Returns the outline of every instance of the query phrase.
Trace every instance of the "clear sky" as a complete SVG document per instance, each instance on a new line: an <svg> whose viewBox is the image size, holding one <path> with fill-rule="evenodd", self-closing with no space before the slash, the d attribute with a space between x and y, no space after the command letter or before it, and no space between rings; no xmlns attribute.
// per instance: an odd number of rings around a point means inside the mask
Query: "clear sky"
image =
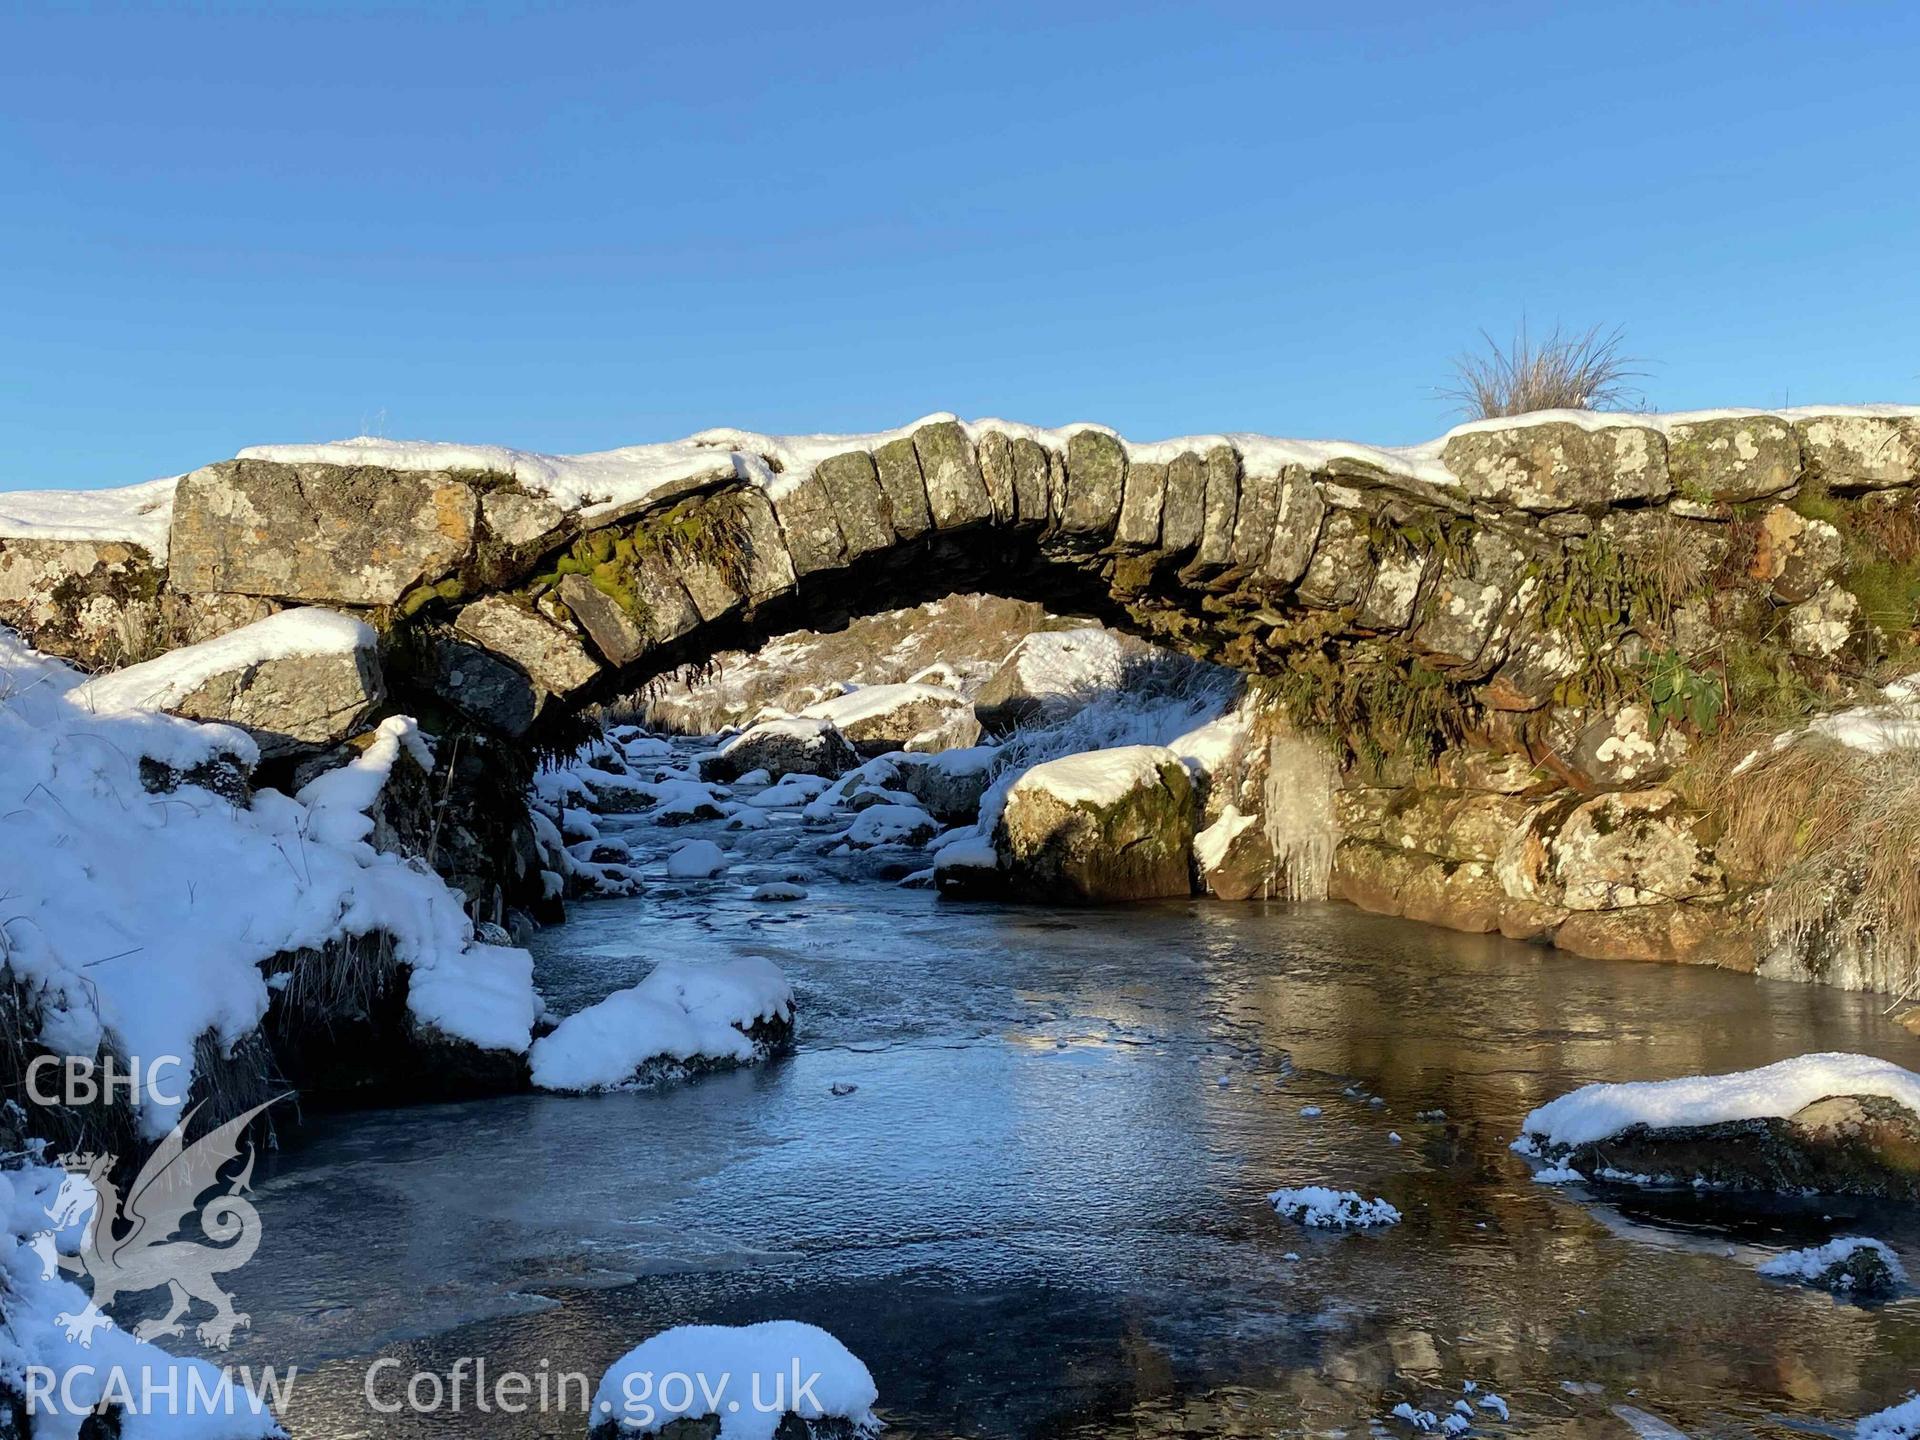
<svg viewBox="0 0 1920 1440"><path fill-rule="evenodd" d="M728 4L8 6L0 17L0 488L126 483L228 457L239 445L374 433L576 452L729 424L774 431L882 428L940 409L1048 423L1098 419L1138 438L1231 429L1409 443L1451 423L1435 387L1480 327L1619 324L1654 372L1642 387L1657 407L1920 399L1920 5L1463 3L874 5L738 0Z"/></svg>

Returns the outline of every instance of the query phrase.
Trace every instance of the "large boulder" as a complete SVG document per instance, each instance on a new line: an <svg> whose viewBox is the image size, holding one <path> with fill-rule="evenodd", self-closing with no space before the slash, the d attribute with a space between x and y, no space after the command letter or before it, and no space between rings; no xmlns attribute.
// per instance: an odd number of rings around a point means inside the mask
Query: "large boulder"
<svg viewBox="0 0 1920 1440"><path fill-rule="evenodd" d="M717 752L701 759L703 778L723 781L732 780L761 769L775 780L792 773L836 777L860 765L859 756L829 720L810 717L787 717L763 721L727 741Z"/></svg>
<svg viewBox="0 0 1920 1440"><path fill-rule="evenodd" d="M1813 417L1795 423L1808 469L1834 490L1855 491L1907 486L1920 480L1920 422L1907 415L1883 415L1857 412Z"/></svg>
<svg viewBox="0 0 1920 1440"><path fill-rule="evenodd" d="M195 720L231 723L250 732L266 758L336 744L358 729L385 694L375 631L362 622L330 610L308 607L284 611L220 637L90 681L73 692L77 704L102 711L161 710Z"/></svg>
<svg viewBox="0 0 1920 1440"><path fill-rule="evenodd" d="M1895 1100L1877 1095L1834 1095L1815 1100L1785 1117L1746 1118L1699 1125L1631 1126L1615 1135L1554 1151L1556 1161L1582 1173L1638 1176L1736 1191L1793 1194L1850 1194L1920 1201L1920 1115Z"/></svg>
<svg viewBox="0 0 1920 1440"><path fill-rule="evenodd" d="M414 586L457 569L474 548L479 508L474 488L448 473L399 471L370 467L239 459L221 462L187 475L177 489L171 534L170 584L183 593L222 592L363 606L394 605Z"/></svg>
<svg viewBox="0 0 1920 1440"><path fill-rule="evenodd" d="M1157 746L1130 746L1066 757L1031 768L1010 790L992 841L1012 891L1034 899L1097 903L1191 894L1190 868L1194 834L1194 794L1187 770L1173 750Z"/></svg>
<svg viewBox="0 0 1920 1440"><path fill-rule="evenodd" d="M1667 433L1669 475L1677 495L1699 504L1726 504L1748 501L1782 493L1798 481L1801 461L1800 442L1791 425L1777 416L1757 415L1723 417L1669 425Z"/></svg>
<svg viewBox="0 0 1920 1440"><path fill-rule="evenodd" d="M990 733L1005 733L1025 723L1055 721L1071 715L1096 694L1119 686L1128 660L1150 651L1144 643L1095 626L1040 632L1023 637L974 695L974 709L982 727Z"/></svg>
<svg viewBox="0 0 1920 1440"><path fill-rule="evenodd" d="M923 683L871 685L803 708L801 716L829 720L864 759L895 751L934 752L973 745L981 730L971 701L954 689Z"/></svg>

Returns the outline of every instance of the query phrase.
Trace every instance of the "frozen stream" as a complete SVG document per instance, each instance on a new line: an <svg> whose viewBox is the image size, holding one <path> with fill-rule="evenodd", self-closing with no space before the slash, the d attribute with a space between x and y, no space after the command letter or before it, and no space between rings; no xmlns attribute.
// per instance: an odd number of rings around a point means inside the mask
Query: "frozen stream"
<svg viewBox="0 0 1920 1440"><path fill-rule="evenodd" d="M260 1175L263 1248L233 1285L253 1324L227 1359L303 1367L287 1422L298 1436L583 1436L585 1414L372 1414L362 1394L369 1363L387 1356L403 1375L482 1356L490 1369L600 1371L635 1342L669 1324L795 1318L825 1325L871 1366L893 1437L1358 1434L1402 1400L1442 1410L1470 1379L1508 1400L1511 1423L1482 1418L1477 1434L1628 1436L1662 1421L1694 1436L1830 1433L1920 1385L1920 1300L1869 1311L1756 1276L1766 1250L1852 1231L1881 1235L1920 1273L1920 1226L1849 1204L1723 1226L1692 1200L1625 1200L1539 1186L1507 1145L1530 1107L1584 1081L1747 1067L1810 1049L1858 1049L1913 1064L1917 1046L1870 999L1707 971L1591 961L1322 906L1180 903L1091 912L958 905L884 882L885 860L800 858L816 874L805 902L755 905L740 882L792 869L786 828L745 842L766 858L714 883L658 885L644 898L586 904L539 941L543 988L563 1014L638 978L663 955L765 953L787 969L800 994L798 1053L764 1068L648 1093L581 1099L534 1097L312 1119ZM1340 1238L1279 1220L1262 1197L1279 1185L1326 1182L1389 1198L1406 1216L1397 1229ZM694 833L614 823L651 862Z"/></svg>

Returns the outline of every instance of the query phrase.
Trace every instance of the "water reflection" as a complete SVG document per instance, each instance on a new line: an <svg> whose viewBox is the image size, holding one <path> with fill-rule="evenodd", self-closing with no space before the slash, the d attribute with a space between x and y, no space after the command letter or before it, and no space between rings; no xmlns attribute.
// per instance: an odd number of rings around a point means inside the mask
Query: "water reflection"
<svg viewBox="0 0 1920 1440"><path fill-rule="evenodd" d="M1526 1109L1582 1081L1753 1065L1811 1048L1857 1048L1912 1062L1915 1047L1864 999L1702 971L1593 962L1319 906L1169 904L1108 912L997 911L862 882L848 864L799 905L775 912L728 886L600 904L542 940L545 985L563 1010L639 976L657 954L763 952L790 970L801 992L803 1049L777 1067L650 1095L508 1101L326 1119L269 1168L261 1188L267 1240L240 1297L255 1319L245 1358L318 1365L290 1418L296 1435L582 1434L583 1417L368 1417L360 1378L375 1353L434 1370L479 1354L493 1367L599 1369L655 1328L793 1317L827 1325L871 1365L894 1436L1270 1435L1352 1430L1404 1400L1443 1408L1471 1381L1505 1396L1518 1434L1627 1436L1626 1405L1697 1435L1779 1434L1888 1405L1920 1380L1920 1308L1908 1301L1869 1311L1758 1278L1751 1266L1768 1249L1867 1224L1920 1267L1920 1237L1911 1218L1851 1211L1759 1217L1732 1228L1685 1202L1581 1198L1540 1187L1506 1147ZM1390 1199L1407 1218L1382 1234L1324 1237L1279 1222L1262 1199L1276 1185L1331 1181Z"/></svg>

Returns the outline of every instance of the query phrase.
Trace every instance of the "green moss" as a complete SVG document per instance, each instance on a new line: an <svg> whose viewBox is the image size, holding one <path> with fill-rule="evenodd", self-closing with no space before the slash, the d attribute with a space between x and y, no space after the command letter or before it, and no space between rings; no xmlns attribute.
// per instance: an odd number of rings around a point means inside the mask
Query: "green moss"
<svg viewBox="0 0 1920 1440"><path fill-rule="evenodd" d="M1841 584L1858 598L1863 614L1885 637L1897 658L1912 653L1915 626L1920 623L1920 563L1875 559L1848 567L1842 572Z"/></svg>
<svg viewBox="0 0 1920 1440"><path fill-rule="evenodd" d="M465 582L456 576L436 583L419 585L406 593L394 608L401 619L411 618L426 606L436 601L452 603L464 597L467 588Z"/></svg>
<svg viewBox="0 0 1920 1440"><path fill-rule="evenodd" d="M1458 567L1469 563L1473 537L1478 527L1473 517L1442 511L1415 511L1408 514L1391 516L1369 513L1366 523L1370 549L1374 556L1391 560L1436 556Z"/></svg>
<svg viewBox="0 0 1920 1440"><path fill-rule="evenodd" d="M605 528L580 537L528 586L533 590L549 587L567 575L580 575L643 623L648 615L640 573L648 565L661 564L669 568L700 565L714 568L736 589L743 589L751 555L744 501L734 491L689 498L661 514L644 517L628 526Z"/></svg>
<svg viewBox="0 0 1920 1440"><path fill-rule="evenodd" d="M1818 693L1801 674L1792 656L1779 646L1744 636L1728 636L1721 651L1728 707L1734 714L1786 723L1811 713L1819 701Z"/></svg>
<svg viewBox="0 0 1920 1440"><path fill-rule="evenodd" d="M1800 491L1790 503L1790 507L1803 518L1824 521L1843 527L1847 512L1845 505L1832 495L1823 479L1811 478L1804 483Z"/></svg>

